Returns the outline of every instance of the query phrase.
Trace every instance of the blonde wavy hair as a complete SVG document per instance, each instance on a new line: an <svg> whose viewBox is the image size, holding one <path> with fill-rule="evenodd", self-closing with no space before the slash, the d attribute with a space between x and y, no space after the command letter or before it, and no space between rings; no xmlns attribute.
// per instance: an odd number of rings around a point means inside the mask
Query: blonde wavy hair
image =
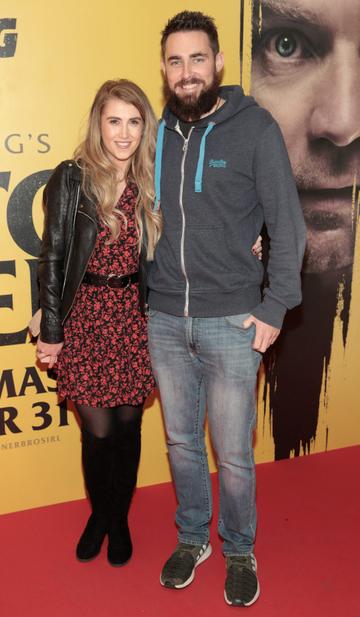
<svg viewBox="0 0 360 617"><path fill-rule="evenodd" d="M126 217L116 207L117 171L111 162L103 146L101 135L101 116L105 105L109 99L118 99L126 103L134 105L140 113L144 126L141 141L132 159L127 172L126 181L131 180L135 183L138 189L138 194L135 207L135 217L138 236L139 253L146 233L147 243L147 259L153 259L154 249L161 233L161 214L152 210L154 198L154 165L157 125L157 121L147 96L135 83L125 79L106 81L97 92L90 112L85 139L76 149L74 157L83 172L83 191L90 198L96 200L99 215L105 224L110 228L113 242L119 237L122 222L126 226Z"/></svg>

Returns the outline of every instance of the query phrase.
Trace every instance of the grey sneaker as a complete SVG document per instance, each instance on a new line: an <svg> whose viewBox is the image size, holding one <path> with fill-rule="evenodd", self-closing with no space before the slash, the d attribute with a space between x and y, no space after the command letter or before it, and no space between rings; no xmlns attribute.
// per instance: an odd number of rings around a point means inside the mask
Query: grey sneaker
<svg viewBox="0 0 360 617"><path fill-rule="evenodd" d="M211 555L212 549L210 544L198 545L193 545L179 542L173 553L167 561L164 566L161 573L160 580L161 584L166 587L180 589L186 587L193 581L195 574L195 568L204 561Z"/></svg>
<svg viewBox="0 0 360 617"><path fill-rule="evenodd" d="M235 606L250 606L259 598L260 590L257 574L257 565L255 557L251 552L251 554L242 556L238 555L230 556L226 557L227 576L226 576L224 596L227 604Z"/></svg>

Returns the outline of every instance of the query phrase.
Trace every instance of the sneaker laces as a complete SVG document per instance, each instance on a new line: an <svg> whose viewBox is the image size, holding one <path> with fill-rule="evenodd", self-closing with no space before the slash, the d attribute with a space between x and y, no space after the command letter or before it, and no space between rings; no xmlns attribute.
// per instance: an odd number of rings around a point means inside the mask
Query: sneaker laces
<svg viewBox="0 0 360 617"><path fill-rule="evenodd" d="M227 558L227 567L226 590L227 596L235 603L240 604L249 602L254 596L256 592L258 584L256 573L256 565L255 558L251 555L247 555L243 556L231 556Z"/></svg>
<svg viewBox="0 0 360 617"><path fill-rule="evenodd" d="M192 551L185 548L181 548L179 547L172 555L169 559L165 565L164 570L164 577L166 578L177 579L181 580L188 576L189 569L192 570L195 563L195 559L192 553Z"/></svg>

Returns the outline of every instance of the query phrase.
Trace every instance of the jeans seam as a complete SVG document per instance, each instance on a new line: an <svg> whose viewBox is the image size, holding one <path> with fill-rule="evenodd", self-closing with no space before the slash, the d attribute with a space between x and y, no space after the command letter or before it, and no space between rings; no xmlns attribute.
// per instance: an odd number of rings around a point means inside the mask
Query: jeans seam
<svg viewBox="0 0 360 617"><path fill-rule="evenodd" d="M202 482L205 498L205 502L208 520L210 520L211 514L209 490L208 491L207 455L205 455L204 450L199 446L201 446L199 438L199 424L200 402L200 398L201 388L204 381L203 375L198 382L197 403L196 413L195 418L195 426L196 444L198 448L201 453L201 462ZM209 530L207 533L207 540L209 537ZM204 445L205 448L205 442Z"/></svg>
<svg viewBox="0 0 360 617"><path fill-rule="evenodd" d="M251 503L251 508L254 508L255 501L256 495L256 481L254 463L254 454L252 444L252 438L256 423L256 413L254 408L254 414L252 422L249 425L248 444L250 455L250 461L252 465L252 474L251 493L250 497ZM253 534L253 540L255 539L256 527L255 530L251 522L253 520L252 513L249 507L249 527ZM256 515L256 505L255 507L255 517Z"/></svg>

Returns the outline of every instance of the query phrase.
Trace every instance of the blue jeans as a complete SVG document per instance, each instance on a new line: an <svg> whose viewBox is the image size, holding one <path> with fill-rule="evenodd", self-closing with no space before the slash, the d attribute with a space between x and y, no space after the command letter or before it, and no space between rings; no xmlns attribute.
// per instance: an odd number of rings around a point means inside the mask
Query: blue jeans
<svg viewBox="0 0 360 617"><path fill-rule="evenodd" d="M179 541L191 544L203 544L209 541L209 524L212 514L211 485L205 443L204 423L207 406L210 433L217 457L220 491L220 502L218 530L224 541L223 552L228 555L252 553L256 530L255 475L252 441L256 418L256 382L261 354L253 350L254 326L246 330L242 325L248 314L214 318L177 317L150 309L149 330L149 345L153 369L160 391L166 427L169 457L178 501L176 520L179 530Z"/></svg>

